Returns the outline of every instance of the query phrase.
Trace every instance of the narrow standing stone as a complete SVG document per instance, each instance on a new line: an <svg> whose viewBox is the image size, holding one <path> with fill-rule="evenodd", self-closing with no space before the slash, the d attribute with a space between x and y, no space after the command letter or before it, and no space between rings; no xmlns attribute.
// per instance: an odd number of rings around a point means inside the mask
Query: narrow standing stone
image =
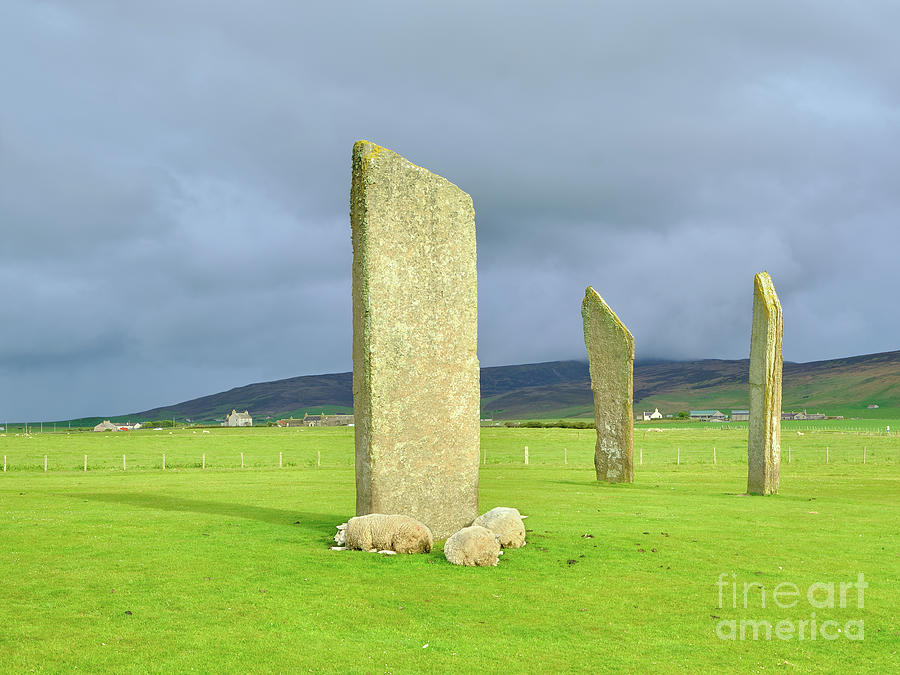
<svg viewBox="0 0 900 675"><path fill-rule="evenodd" d="M478 515L478 494L480 393L477 336L476 244L473 206L470 196L448 181L375 144L361 140L354 145L351 197L351 220L353 251L353 382L356 456L357 516L371 513L404 514L427 524L436 539L443 539L471 523Z"/></svg>
<svg viewBox="0 0 900 675"><path fill-rule="evenodd" d="M748 494L777 494L779 484L780 462L780 430L782 395L782 338L783 332L782 309L771 279L767 271L755 275L752 333L750 352L749 385L750 391L748 455Z"/></svg>
<svg viewBox="0 0 900 675"><path fill-rule="evenodd" d="M612 482L633 482L633 379L634 339L626 327L592 287L587 287L582 307L585 343L587 349L594 404L594 417L597 434L595 453L595 466L598 480Z"/></svg>

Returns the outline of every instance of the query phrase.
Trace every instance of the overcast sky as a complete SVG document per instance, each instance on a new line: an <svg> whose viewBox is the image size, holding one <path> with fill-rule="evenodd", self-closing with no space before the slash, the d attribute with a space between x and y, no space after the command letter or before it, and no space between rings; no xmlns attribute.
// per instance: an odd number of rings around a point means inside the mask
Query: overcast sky
<svg viewBox="0 0 900 675"><path fill-rule="evenodd" d="M124 414L254 382L351 369L350 236L348 210L352 143L365 137L455 182L475 200L479 251L479 355L483 366L585 357L580 312L584 289L592 284L635 334L638 358L747 358L754 272L768 269L784 306L784 358L805 361L898 349L900 270L900 11L894 2L582 2L323 3L156 0L152 2L3 0L0 17L0 421Z"/></svg>

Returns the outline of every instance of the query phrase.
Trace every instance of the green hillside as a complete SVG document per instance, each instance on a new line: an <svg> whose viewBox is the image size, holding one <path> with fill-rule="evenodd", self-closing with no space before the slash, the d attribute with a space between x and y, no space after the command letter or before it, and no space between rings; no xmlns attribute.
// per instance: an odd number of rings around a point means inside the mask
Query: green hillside
<svg viewBox="0 0 900 675"><path fill-rule="evenodd" d="M160 407L134 414L129 417L140 419L191 419L195 422L221 420L233 409L248 410L259 422L261 418L302 417L305 411L333 413L352 411L352 373L343 373L295 377L276 381L251 384L177 404Z"/></svg>
<svg viewBox="0 0 900 675"><path fill-rule="evenodd" d="M784 364L783 409L852 416L883 417L895 416L900 404L900 351L817 362ZM724 410L747 408L749 404L748 379L749 360L704 360L692 362L661 362L636 365L634 373L635 411L659 409L666 413L710 408ZM581 364L585 375L570 382L543 384L502 393L484 398L483 409L497 418L528 418L591 417L592 403L585 363ZM879 404L879 409L869 410L868 404Z"/></svg>
<svg viewBox="0 0 900 675"><path fill-rule="evenodd" d="M801 364L788 362L784 364L783 409L871 417L895 416L900 408L900 351ZM296 377L270 382L252 384L185 402L132 414L116 419L191 419L196 422L219 420L232 409L249 410L258 422L291 415L302 416L305 411L343 412L352 410L352 373ZM593 410L586 363L578 361L554 362L483 368L481 372L483 416L499 419L589 417ZM659 409L665 413L704 408L728 410L748 407L748 360L703 360L688 362L637 362L634 373L635 411ZM879 409L866 409L871 402L879 405Z"/></svg>
<svg viewBox="0 0 900 675"><path fill-rule="evenodd" d="M900 406L900 351L801 364L784 363L783 409L871 417L896 416L896 411ZM718 364L707 369L708 379L699 379L695 382L679 381L674 377L667 382L659 377L649 381L648 375L657 375L652 368L640 373L642 387L638 387L639 369L635 372L636 409L652 409L656 407L666 411L713 408L726 410L749 407L749 397L747 380L749 361L705 361L700 364ZM877 404L879 409L869 410L869 404Z"/></svg>

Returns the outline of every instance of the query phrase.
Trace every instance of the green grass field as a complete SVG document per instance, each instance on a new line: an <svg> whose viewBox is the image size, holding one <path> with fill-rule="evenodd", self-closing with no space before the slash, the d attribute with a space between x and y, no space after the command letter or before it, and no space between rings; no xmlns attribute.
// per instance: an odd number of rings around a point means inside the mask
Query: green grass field
<svg viewBox="0 0 900 675"><path fill-rule="evenodd" d="M510 504L528 515L528 546L506 552L497 568L457 568L445 562L439 545L430 555L392 557L328 550L335 525L354 513L353 429L226 429L94 434L85 432L0 436L8 471L0 476L0 672L216 672L329 671L337 672L540 671L896 672L900 667L900 586L900 437L877 430L792 429L784 425L781 494L766 498L741 496L746 484L746 429L699 426L652 431L639 425L635 435L636 477L634 485L599 485L592 471L594 434L591 430L487 428L482 431L481 509ZM781 621L796 628L805 620L806 637L725 639L730 620ZM814 601L826 603L829 584L856 582L861 572L868 583L861 608L855 587L847 592L845 607L814 607L805 593L815 583ZM780 583L795 585L802 595L793 608L778 607L772 593ZM809 639L810 621L827 622L830 638ZM526 444L531 464L522 463Z"/></svg>

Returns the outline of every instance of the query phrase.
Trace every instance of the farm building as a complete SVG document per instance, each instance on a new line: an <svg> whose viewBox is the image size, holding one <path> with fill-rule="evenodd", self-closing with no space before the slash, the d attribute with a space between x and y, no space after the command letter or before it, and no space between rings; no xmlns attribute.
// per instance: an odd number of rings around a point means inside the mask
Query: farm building
<svg viewBox="0 0 900 675"><path fill-rule="evenodd" d="M113 431L118 431L118 427L112 423L108 420L104 420L104 421L96 425L92 430L96 432Z"/></svg>
<svg viewBox="0 0 900 675"><path fill-rule="evenodd" d="M231 413L226 416L223 426L234 427L239 427L252 426L253 424L252 418L248 411L238 412L233 409Z"/></svg>
<svg viewBox="0 0 900 675"><path fill-rule="evenodd" d="M343 414L327 415L323 413L318 415L310 415L306 413L299 426L320 426L324 427L329 426L346 426L354 424L354 416L351 414Z"/></svg>
<svg viewBox="0 0 900 675"><path fill-rule="evenodd" d="M698 421L724 421L728 420L728 416L717 410L692 410L690 413L690 419Z"/></svg>
<svg viewBox="0 0 900 675"><path fill-rule="evenodd" d="M296 427L307 426L303 419L298 419L291 417L289 418L277 420L276 424L280 427Z"/></svg>
<svg viewBox="0 0 900 675"><path fill-rule="evenodd" d="M731 421L749 421L749 410L745 409L743 410L731 410Z"/></svg>
<svg viewBox="0 0 900 675"><path fill-rule="evenodd" d="M96 425L92 430L97 432L112 431L128 431L136 429L140 429L142 425L140 423L130 424L114 424L110 420L106 420Z"/></svg>
<svg viewBox="0 0 900 675"><path fill-rule="evenodd" d="M653 412L643 411L641 420L646 421L662 419L663 415L659 411L656 407Z"/></svg>
<svg viewBox="0 0 900 675"><path fill-rule="evenodd" d="M827 418L823 413L808 413L804 410L803 412L782 412L782 420L823 420Z"/></svg>

